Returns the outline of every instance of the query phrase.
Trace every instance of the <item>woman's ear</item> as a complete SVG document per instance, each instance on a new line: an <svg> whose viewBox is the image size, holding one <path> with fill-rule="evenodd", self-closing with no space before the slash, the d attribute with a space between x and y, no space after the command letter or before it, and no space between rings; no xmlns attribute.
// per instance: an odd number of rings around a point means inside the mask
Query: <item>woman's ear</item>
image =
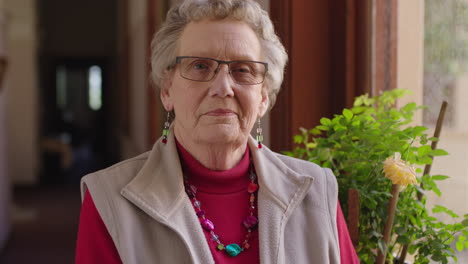
<svg viewBox="0 0 468 264"><path fill-rule="evenodd" d="M259 116L261 117L265 114L268 109L269 103L269 99L267 87L262 87L261 98L262 96L261 101L259 107Z"/></svg>
<svg viewBox="0 0 468 264"><path fill-rule="evenodd" d="M160 97L166 111L172 111L174 106L173 105L173 101L171 95L172 77L173 76L170 71L166 71L164 74L164 78L162 81L162 86L160 89Z"/></svg>

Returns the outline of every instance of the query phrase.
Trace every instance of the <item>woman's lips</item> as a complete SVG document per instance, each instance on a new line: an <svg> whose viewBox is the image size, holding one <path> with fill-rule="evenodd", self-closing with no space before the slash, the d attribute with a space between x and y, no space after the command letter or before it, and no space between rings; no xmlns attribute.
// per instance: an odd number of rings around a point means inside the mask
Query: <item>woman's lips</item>
<svg viewBox="0 0 468 264"><path fill-rule="evenodd" d="M237 114L233 111L228 109L217 109L210 111L206 113L206 115L215 116L228 116L235 115Z"/></svg>

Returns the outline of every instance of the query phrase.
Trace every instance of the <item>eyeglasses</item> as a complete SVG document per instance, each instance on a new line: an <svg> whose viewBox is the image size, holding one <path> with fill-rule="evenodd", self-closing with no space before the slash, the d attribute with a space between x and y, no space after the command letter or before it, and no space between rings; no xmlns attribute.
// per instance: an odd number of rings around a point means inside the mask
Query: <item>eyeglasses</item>
<svg viewBox="0 0 468 264"><path fill-rule="evenodd" d="M180 74L183 78L194 81L203 82L207 82L212 80L218 72L221 64L226 64L228 67L230 75L235 83L243 85L253 85L263 83L268 69L268 64L264 62L254 61L245 61L241 60L231 61L223 61L204 57L180 56L176 58L176 64L180 64Z"/></svg>

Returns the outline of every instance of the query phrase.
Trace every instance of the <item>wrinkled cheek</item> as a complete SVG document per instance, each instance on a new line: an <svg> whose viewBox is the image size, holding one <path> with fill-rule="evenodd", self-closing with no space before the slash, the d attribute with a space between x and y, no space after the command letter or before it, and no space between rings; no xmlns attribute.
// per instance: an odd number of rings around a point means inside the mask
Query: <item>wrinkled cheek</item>
<svg viewBox="0 0 468 264"><path fill-rule="evenodd" d="M241 129L244 131L249 132L252 126L252 125L255 121L251 115L247 116L249 117L244 117L240 122Z"/></svg>
<svg viewBox="0 0 468 264"><path fill-rule="evenodd" d="M189 123L192 128L196 122L197 123L199 118L196 114L196 108L189 103L190 102L185 102L185 104L181 106L186 108L183 109L183 115L186 125L189 125Z"/></svg>

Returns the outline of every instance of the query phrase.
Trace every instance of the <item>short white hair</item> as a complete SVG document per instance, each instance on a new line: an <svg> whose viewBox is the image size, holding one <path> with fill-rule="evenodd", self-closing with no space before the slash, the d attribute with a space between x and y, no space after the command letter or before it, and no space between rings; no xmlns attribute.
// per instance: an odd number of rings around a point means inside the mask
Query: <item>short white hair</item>
<svg viewBox="0 0 468 264"><path fill-rule="evenodd" d="M284 47L275 33L273 25L267 12L261 8L259 4L252 0L186 0L176 5L169 10L165 21L154 37L151 44L151 76L153 80L158 87L162 87L165 72L171 68L174 64L179 40L186 25L190 23L209 19L216 20L230 19L243 22L250 26L260 40L262 51L268 64L268 70L264 86L267 90L269 98L269 110L274 105L283 80L284 70L288 57Z"/></svg>

